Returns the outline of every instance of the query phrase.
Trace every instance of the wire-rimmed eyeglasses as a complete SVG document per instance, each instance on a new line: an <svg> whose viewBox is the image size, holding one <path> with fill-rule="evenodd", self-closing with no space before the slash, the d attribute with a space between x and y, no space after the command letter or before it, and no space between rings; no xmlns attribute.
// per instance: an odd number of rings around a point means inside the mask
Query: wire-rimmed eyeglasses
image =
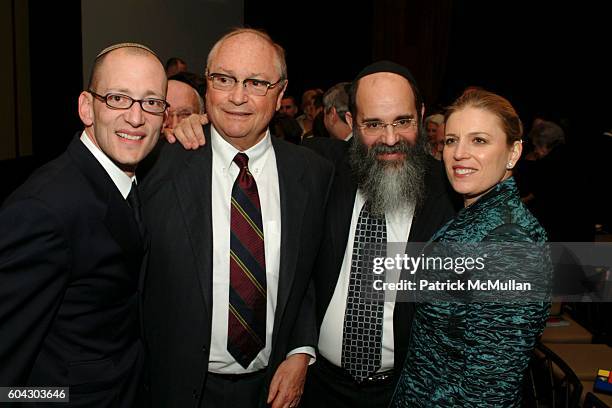
<svg viewBox="0 0 612 408"><path fill-rule="evenodd" d="M206 76L211 82L214 89L225 91L231 91L239 83L241 83L247 92L252 95L265 96L269 89L273 89L285 80L281 77L276 83L271 83L268 81L252 78L248 78L241 81L234 77L229 75L218 73L210 73Z"/></svg>
<svg viewBox="0 0 612 408"><path fill-rule="evenodd" d="M366 136L380 136L384 134L386 128L390 125L396 133L404 133L414 131L417 127L417 120L414 118L401 118L389 123L381 121L368 121L361 123L363 124L358 125Z"/></svg>

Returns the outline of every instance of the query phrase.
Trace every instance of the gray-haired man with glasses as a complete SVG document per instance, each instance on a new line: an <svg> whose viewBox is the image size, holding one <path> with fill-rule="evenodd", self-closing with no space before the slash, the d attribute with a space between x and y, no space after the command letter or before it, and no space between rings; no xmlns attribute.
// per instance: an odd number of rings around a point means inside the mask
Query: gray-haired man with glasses
<svg viewBox="0 0 612 408"><path fill-rule="evenodd" d="M0 386L65 387L70 407L141 407L144 349L140 333L139 302L141 265L147 250L147 235L142 223L135 176L135 168L157 142L166 111L166 77L162 64L151 50L141 44L123 43L106 48L96 57L87 91L80 93L77 110L85 128L71 143L63 155L39 169L7 199L0 211L0 373Z"/></svg>
<svg viewBox="0 0 612 408"><path fill-rule="evenodd" d="M284 51L263 32L250 29L238 29L227 34L214 45L207 59L206 112L211 125L199 128L210 142L200 150L188 151L179 146L164 145L151 172L144 181L145 218L151 234L151 253L145 281L144 324L150 357L152 401L158 407L295 407L299 403L308 366L315 358L316 335L313 293L310 280L314 261L322 240L323 216L332 175L332 166L314 153L271 136L268 124L279 107L287 84Z"/></svg>

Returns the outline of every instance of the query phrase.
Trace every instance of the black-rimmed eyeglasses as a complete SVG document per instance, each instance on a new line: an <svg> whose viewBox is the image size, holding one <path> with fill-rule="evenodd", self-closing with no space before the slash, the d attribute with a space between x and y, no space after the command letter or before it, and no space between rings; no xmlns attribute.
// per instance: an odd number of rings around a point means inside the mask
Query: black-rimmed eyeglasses
<svg viewBox="0 0 612 408"><path fill-rule="evenodd" d="M241 83L247 92L252 95L265 96L269 89L273 89L285 80L281 77L277 82L273 83L264 80L249 78L240 81L236 78L232 76L218 73L211 73L206 76L211 82L214 89L225 91L231 91L235 87L237 83Z"/></svg>
<svg viewBox="0 0 612 408"><path fill-rule="evenodd" d="M112 109L118 109L125 110L130 109L135 102L139 103L143 111L150 113L159 114L164 112L170 105L168 102L162 99L152 98L146 98L138 100L126 95L118 93L109 93L105 95L101 95L89 89L88 92L97 98L105 102L108 107Z"/></svg>

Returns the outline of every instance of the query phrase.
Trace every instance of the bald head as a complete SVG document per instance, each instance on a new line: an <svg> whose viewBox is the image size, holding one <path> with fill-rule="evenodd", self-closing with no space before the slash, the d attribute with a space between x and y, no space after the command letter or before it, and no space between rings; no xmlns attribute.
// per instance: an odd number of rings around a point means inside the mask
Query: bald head
<svg viewBox="0 0 612 408"><path fill-rule="evenodd" d="M192 114L197 113L202 113L203 109L203 102L200 102L200 98L195 88L183 82L172 79L168 81L168 90L166 99L170 105L168 109L168 116L163 128L173 129L178 123Z"/></svg>
<svg viewBox="0 0 612 408"><path fill-rule="evenodd" d="M275 43L267 33L259 30L248 28L240 28L232 31L225 35L215 43L208 55L207 62L207 69L209 70L222 46L229 41L243 40L247 41L258 40L273 48L276 57L274 63L281 79L287 79L287 69L284 49L279 44Z"/></svg>
<svg viewBox="0 0 612 408"><path fill-rule="evenodd" d="M189 85L183 82L175 80L169 80L168 85L167 100L170 105L171 110L179 110L186 108L193 113L200 113L201 108L198 96L197 90Z"/></svg>

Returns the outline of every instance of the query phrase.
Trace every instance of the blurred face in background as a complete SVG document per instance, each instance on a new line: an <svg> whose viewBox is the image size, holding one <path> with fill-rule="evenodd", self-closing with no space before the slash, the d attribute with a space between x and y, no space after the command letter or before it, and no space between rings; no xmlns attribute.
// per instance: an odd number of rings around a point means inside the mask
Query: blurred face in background
<svg viewBox="0 0 612 408"><path fill-rule="evenodd" d="M200 113L200 106L196 90L194 88L183 82L174 80L169 80L168 85L167 100L170 105L168 109L168 117L164 124L164 129L172 129L181 121L194 113Z"/></svg>
<svg viewBox="0 0 612 408"><path fill-rule="evenodd" d="M437 160L442 160L442 155L444 147L445 133L445 124L441 123L440 125L437 125L436 131L433 137L429 137L429 142L432 156Z"/></svg>
<svg viewBox="0 0 612 408"><path fill-rule="evenodd" d="M305 107L304 112L306 116L310 121L314 120L318 113L322 111L322 107L318 107L314 105L314 100L313 100Z"/></svg>
<svg viewBox="0 0 612 408"><path fill-rule="evenodd" d="M429 139L431 140L434 138L435 138L438 127L438 126L439 125L432 121L428 121L426 125L426 132Z"/></svg>
<svg viewBox="0 0 612 408"><path fill-rule="evenodd" d="M281 103L280 109L279 111L283 114L290 117L295 117L298 111L298 108L293 98L294 97L289 97L285 98L282 98Z"/></svg>

